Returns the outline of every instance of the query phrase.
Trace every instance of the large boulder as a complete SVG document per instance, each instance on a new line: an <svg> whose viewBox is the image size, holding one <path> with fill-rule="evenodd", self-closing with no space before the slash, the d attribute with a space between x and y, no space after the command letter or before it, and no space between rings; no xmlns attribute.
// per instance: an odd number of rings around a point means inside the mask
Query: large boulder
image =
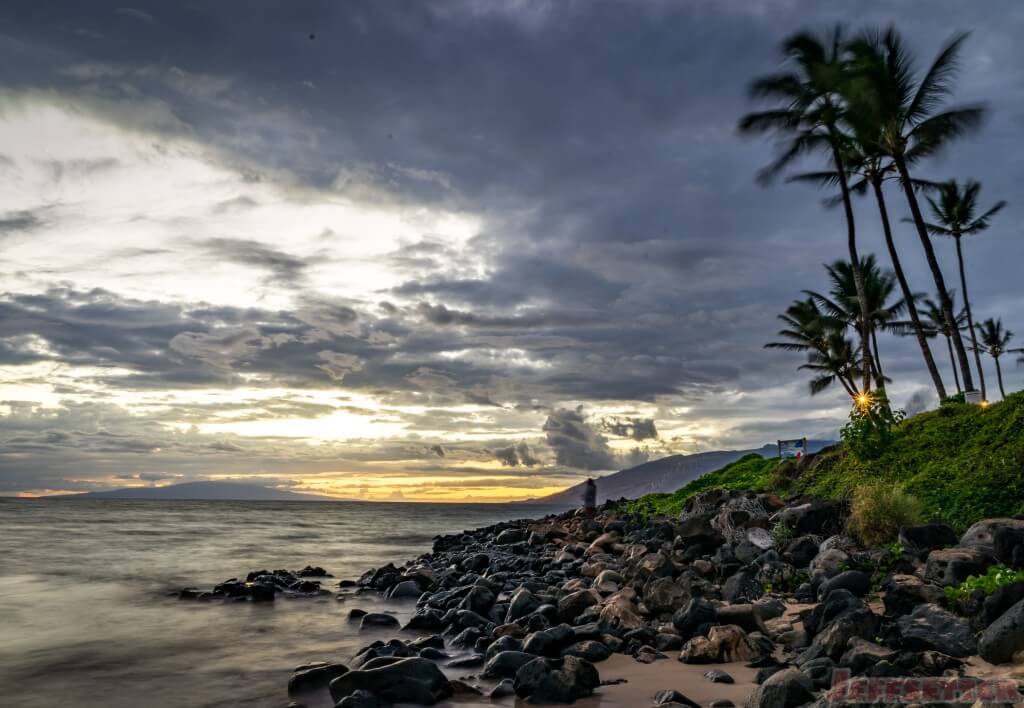
<svg viewBox="0 0 1024 708"><path fill-rule="evenodd" d="M815 635L809 647L800 654L796 661L801 666L812 660L826 657L838 661L854 638L874 638L880 629L880 618L868 609L855 607L841 612L829 623Z"/></svg>
<svg viewBox="0 0 1024 708"><path fill-rule="evenodd" d="M995 555L995 536L1000 530L1008 528L1015 529L1024 529L1024 519L1002 518L981 520L969 527L960 540L960 546L977 550L989 555Z"/></svg>
<svg viewBox="0 0 1024 708"><path fill-rule="evenodd" d="M639 610L625 590L610 597L606 604L602 607L598 616L598 624L606 631L630 631L645 626L643 620L639 614Z"/></svg>
<svg viewBox="0 0 1024 708"><path fill-rule="evenodd" d="M707 637L701 636L694 637L687 641L679 656L679 661L689 664L716 663L724 663L736 661L750 661L755 655L755 649L747 635L741 628L735 625L719 625L711 628Z"/></svg>
<svg viewBox="0 0 1024 708"><path fill-rule="evenodd" d="M883 592L882 599L887 613L893 615L905 615L911 613L916 606L923 604L941 602L944 596L943 590L938 586L925 582L916 576L901 574L895 574L886 580L882 587Z"/></svg>
<svg viewBox="0 0 1024 708"><path fill-rule="evenodd" d="M662 577L650 581L644 588L643 602L648 611L654 614L672 613L681 608L689 599L689 593L670 577Z"/></svg>
<svg viewBox="0 0 1024 708"><path fill-rule="evenodd" d="M611 656L612 652L604 643L593 640L585 640L573 644L561 651L562 656L574 656L588 661L592 663L597 663L605 660Z"/></svg>
<svg viewBox="0 0 1024 708"><path fill-rule="evenodd" d="M299 694L321 689L329 685L330 681L348 672L348 667L338 663L319 662L319 663L302 666L296 669L288 683L288 691L289 695Z"/></svg>
<svg viewBox="0 0 1024 708"><path fill-rule="evenodd" d="M684 639L688 639L701 632L703 627L708 627L715 622L717 613L715 606L703 597L696 597L691 599L687 605L674 614L672 621L674 626Z"/></svg>
<svg viewBox="0 0 1024 708"><path fill-rule="evenodd" d="M976 653L977 643L968 622L933 603L917 606L910 615L900 617L897 621L897 626L905 648L918 651L925 650L934 650L953 657L964 657Z"/></svg>
<svg viewBox="0 0 1024 708"><path fill-rule="evenodd" d="M521 588L515 592L510 600L505 620L507 622L512 622L533 612L542 604L541 600L526 588Z"/></svg>
<svg viewBox="0 0 1024 708"><path fill-rule="evenodd" d="M998 664L1024 661L1024 599L1014 605L982 632L978 645L978 652L982 658L991 663Z"/></svg>
<svg viewBox="0 0 1024 708"><path fill-rule="evenodd" d="M946 523L934 521L927 524L921 525L901 527L899 531L899 541L905 549L921 557L934 550L955 546L959 540L954 529Z"/></svg>
<svg viewBox="0 0 1024 708"><path fill-rule="evenodd" d="M773 518L776 522L785 524L798 536L811 534L819 536L826 536L840 532L843 528L845 515L845 506L842 502L834 501L813 501L785 508L777 513Z"/></svg>
<svg viewBox="0 0 1024 708"><path fill-rule="evenodd" d="M795 708L814 701L814 686L810 678L797 669L789 668L774 673L752 692L746 703L747 708Z"/></svg>
<svg viewBox="0 0 1024 708"><path fill-rule="evenodd" d="M600 684L599 671L588 661L572 656L566 656L559 659L550 659L538 658L522 666L516 674L514 684L515 694L534 703L571 703L577 699L591 695Z"/></svg>
<svg viewBox="0 0 1024 708"><path fill-rule="evenodd" d="M584 610L601 602L601 596L597 591L590 589L586 589L571 593L561 598L558 602L558 614L561 620L567 622L571 622L577 618Z"/></svg>
<svg viewBox="0 0 1024 708"><path fill-rule="evenodd" d="M447 678L433 662L423 658L405 658L377 668L354 670L340 676L331 681L329 686L332 699L337 702L358 690L368 691L386 702L431 705L452 696L452 688Z"/></svg>
<svg viewBox="0 0 1024 708"><path fill-rule="evenodd" d="M492 656L486 663L482 672L481 676L488 679L514 677L520 667L537 658L537 655L519 651L500 651Z"/></svg>
<svg viewBox="0 0 1024 708"><path fill-rule="evenodd" d="M856 570L846 570L824 581L819 588L819 597L824 598L833 590L838 589L844 589L859 597L866 595L870 589L871 581L868 575L863 572Z"/></svg>
<svg viewBox="0 0 1024 708"><path fill-rule="evenodd" d="M764 589L754 573L742 569L727 579L722 588L722 596L727 602L734 603L751 602L761 597L764 593Z"/></svg>
<svg viewBox="0 0 1024 708"><path fill-rule="evenodd" d="M949 548L931 551L928 555L925 567L924 579L934 583L947 586L958 585L972 575L983 575L993 560L990 554L974 548Z"/></svg>
<svg viewBox="0 0 1024 708"><path fill-rule="evenodd" d="M839 666L847 668L854 674L861 674L871 667L883 661L889 662L895 659L897 652L860 637L856 637L850 640L848 648L838 662ZM802 668L806 671L806 666Z"/></svg>
<svg viewBox="0 0 1024 708"><path fill-rule="evenodd" d="M993 536L993 554L998 562L1015 569L1024 569L1024 528L1012 527L1008 526L996 530Z"/></svg>

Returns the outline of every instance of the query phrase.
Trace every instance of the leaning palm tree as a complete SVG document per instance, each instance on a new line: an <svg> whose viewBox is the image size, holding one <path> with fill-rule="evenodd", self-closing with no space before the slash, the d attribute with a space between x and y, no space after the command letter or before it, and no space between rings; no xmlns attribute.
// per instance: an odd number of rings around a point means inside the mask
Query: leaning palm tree
<svg viewBox="0 0 1024 708"><path fill-rule="evenodd" d="M834 383L839 382L852 399L858 394L855 376L860 372L855 350L842 335L848 323L822 311L814 299L810 298L794 301L779 318L786 326L777 333L781 340L764 344L765 348L807 353L808 360L800 369L812 370L817 374L810 384L812 396L819 393Z"/></svg>
<svg viewBox="0 0 1024 708"><path fill-rule="evenodd" d="M1001 396L1005 399L1006 396L1001 372L1000 357L1008 351L1007 345L1013 336L1013 332L1004 330L1000 319L989 318L976 325L978 332L982 349L994 359Z"/></svg>
<svg viewBox="0 0 1024 708"><path fill-rule="evenodd" d="M877 336L878 330L892 330L906 306L905 299L892 300L897 287L893 273L880 269L873 253L861 258L860 270L864 275L865 293L869 316L867 328L871 339L873 367L872 372L878 387L884 390L886 381L882 368ZM829 296L810 290L803 291L830 317L845 323L857 331L862 331L861 311L856 292L853 267L846 261L837 261L826 267L831 285Z"/></svg>
<svg viewBox="0 0 1024 708"><path fill-rule="evenodd" d="M892 160L907 202L939 296L939 303L953 333L952 339L965 386L969 390L973 389L973 379L966 349L959 332L952 324L955 318L945 282L919 206L910 169L912 165L937 153L956 138L979 127L985 114L983 106L970 106L939 110L952 89L951 83L956 71L959 51L967 35L957 35L946 44L926 72L917 81L912 59L895 28L882 32L867 32L848 46L852 56L850 78L845 92L857 107L859 123L874 122L879 127L875 132L863 134L868 149Z"/></svg>
<svg viewBox="0 0 1024 708"><path fill-rule="evenodd" d="M970 303L968 295L961 241L963 237L979 233L989 227L991 218L1006 206L1006 201L999 201L979 216L977 206L978 196L981 186L977 181L970 180L961 186L955 179L937 185L938 200L927 198L936 223L925 223L930 234L952 237L955 243L958 262L960 280L969 330L979 376L979 381L983 399L987 397L986 386Z"/></svg>
<svg viewBox="0 0 1024 708"><path fill-rule="evenodd" d="M815 377L809 382L810 392L812 396L825 390L834 383L840 383L853 400L858 397L856 379L862 372L855 345L840 332L833 331L828 334L823 349L809 351L807 362L798 368L815 372Z"/></svg>
<svg viewBox="0 0 1024 708"><path fill-rule="evenodd" d="M921 301L921 321L927 337L943 337L946 341L946 348L949 352L949 364L953 372L953 380L956 384L956 393L963 393L964 389L959 382L959 375L956 371L956 357L953 352L952 332L949 331L949 325L946 321L946 316L942 314L942 308L934 299L926 298ZM963 332L967 330L967 310L961 307L954 320L958 331ZM904 336L913 333L911 322L897 322L893 331L897 334ZM949 300L955 301L954 293L949 292Z"/></svg>
<svg viewBox="0 0 1024 708"><path fill-rule="evenodd" d="M866 328L869 321L856 239L856 230L847 174L847 156L850 152L849 138L841 128L844 107L839 91L846 79L847 63L845 59L842 29L838 25L828 37L820 38L808 32L797 33L783 43L783 52L792 65L791 70L757 79L751 84L750 93L755 98L777 100L781 104L773 109L749 114L740 119L739 130L745 133L774 133L783 140L782 150L778 158L760 174L763 180L770 180L796 159L810 152L825 152L837 176L847 229L847 247L850 261L854 266L855 282L862 309L861 322L865 328L860 332L863 362L863 388L866 393L870 389L871 367L870 333Z"/></svg>

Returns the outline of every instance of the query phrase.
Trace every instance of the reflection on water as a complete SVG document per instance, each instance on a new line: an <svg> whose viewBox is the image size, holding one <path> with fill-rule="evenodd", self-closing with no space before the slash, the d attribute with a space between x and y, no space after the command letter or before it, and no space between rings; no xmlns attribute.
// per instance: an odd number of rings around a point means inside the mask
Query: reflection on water
<svg viewBox="0 0 1024 708"><path fill-rule="evenodd" d="M359 634L345 619L351 606L386 609L376 597L279 600L271 605L179 602L166 594L185 586L207 587L257 568L297 568L320 564L336 576L325 587L387 562L401 563L429 549L433 536L514 518L540 516L552 509L534 505L458 505L366 503L0 500L0 679L4 704L28 708L72 704L80 707L285 706L287 678L295 666L315 660L346 660L375 635ZM413 605L388 603L387 609L408 616Z"/></svg>

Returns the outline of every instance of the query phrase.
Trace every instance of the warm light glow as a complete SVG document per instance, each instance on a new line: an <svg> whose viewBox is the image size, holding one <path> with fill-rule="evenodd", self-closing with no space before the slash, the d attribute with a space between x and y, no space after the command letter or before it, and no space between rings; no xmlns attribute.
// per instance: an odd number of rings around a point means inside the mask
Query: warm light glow
<svg viewBox="0 0 1024 708"><path fill-rule="evenodd" d="M982 400L979 404L981 408L986 408L990 406L990 403L986 400Z"/></svg>
<svg viewBox="0 0 1024 708"><path fill-rule="evenodd" d="M871 401L871 397L869 392L860 392L856 397L856 403L862 408L866 408L870 405Z"/></svg>

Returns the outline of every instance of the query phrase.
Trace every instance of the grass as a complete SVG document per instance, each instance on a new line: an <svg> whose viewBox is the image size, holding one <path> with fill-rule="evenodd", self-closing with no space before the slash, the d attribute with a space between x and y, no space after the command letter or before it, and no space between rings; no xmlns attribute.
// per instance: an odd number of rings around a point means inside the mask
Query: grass
<svg viewBox="0 0 1024 708"><path fill-rule="evenodd" d="M678 515L691 497L705 490L716 488L731 490L743 490L762 491L769 487L772 473L778 465L778 460L768 459L752 453L745 456L717 470L707 473L672 493L651 494L632 501L627 505L626 510L643 516L662 515L669 516Z"/></svg>
<svg viewBox="0 0 1024 708"><path fill-rule="evenodd" d="M920 414L896 426L886 449L875 460L859 460L841 445L798 464L763 458L753 454L707 474L672 493L652 494L629 502L626 509L646 517L654 515L678 516L688 499L703 490L715 488L804 494L827 498L851 498L858 487L873 485L880 489L900 489L919 500L923 519L943 519L961 531L979 519L1024 513L1024 391L986 408L960 403L945 404L938 410Z"/></svg>
<svg viewBox="0 0 1024 708"><path fill-rule="evenodd" d="M878 546L895 541L901 527L919 524L923 519L923 510L920 500L899 487L895 487L880 480L873 480L862 483L854 489L847 527L852 536L867 547Z"/></svg>
<svg viewBox="0 0 1024 708"><path fill-rule="evenodd" d="M869 482L898 487L921 500L925 517L942 519L961 530L981 518L1013 515L1024 512L1024 391L986 408L958 403L944 405L940 409L915 416L896 427L888 447L878 458L866 461L858 459L840 447L812 458L793 482L792 491L830 498L847 497L860 485Z"/></svg>

